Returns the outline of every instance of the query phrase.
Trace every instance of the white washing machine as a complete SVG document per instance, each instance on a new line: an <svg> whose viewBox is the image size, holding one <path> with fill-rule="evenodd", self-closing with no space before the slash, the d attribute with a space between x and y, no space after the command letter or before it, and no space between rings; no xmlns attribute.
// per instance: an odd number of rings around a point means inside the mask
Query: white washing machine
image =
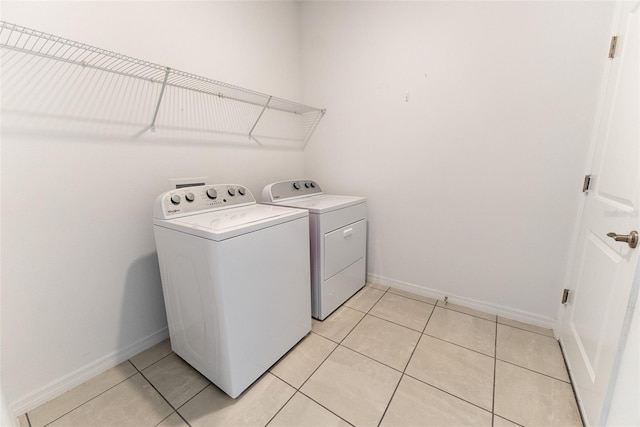
<svg viewBox="0 0 640 427"><path fill-rule="evenodd" d="M176 353L234 399L311 330L309 237L308 212L304 210L257 204L250 191L240 185L204 185L173 190L159 196L155 204L153 222L172 349Z"/></svg>
<svg viewBox="0 0 640 427"><path fill-rule="evenodd" d="M364 197L323 194L320 186L313 180L279 181L268 185L263 189L262 202L280 206L299 208L309 211L311 260L312 314L315 318L323 320L366 284L366 249L367 219L366 201Z"/></svg>

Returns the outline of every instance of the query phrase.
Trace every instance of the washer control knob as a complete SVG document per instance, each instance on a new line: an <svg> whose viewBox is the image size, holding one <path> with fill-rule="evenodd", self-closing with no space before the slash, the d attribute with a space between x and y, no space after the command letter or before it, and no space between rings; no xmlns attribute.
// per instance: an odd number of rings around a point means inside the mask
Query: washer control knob
<svg viewBox="0 0 640 427"><path fill-rule="evenodd" d="M237 190L240 195L243 196L247 193L246 192L245 188L241 187L239 187L238 190Z"/></svg>
<svg viewBox="0 0 640 427"><path fill-rule="evenodd" d="M310 188L310 184L309 182L305 182L304 186L306 187L304 188Z"/></svg>
<svg viewBox="0 0 640 427"><path fill-rule="evenodd" d="M215 189L211 188L210 188L208 189L207 189L206 193L209 199L215 200L217 197L217 192Z"/></svg>
<svg viewBox="0 0 640 427"><path fill-rule="evenodd" d="M309 184L311 188L315 188L315 183L311 181L310 180Z"/></svg>
<svg viewBox="0 0 640 427"><path fill-rule="evenodd" d="M298 182L294 182L293 184L293 188L296 190L299 190L300 188L300 184Z"/></svg>
<svg viewBox="0 0 640 427"><path fill-rule="evenodd" d="M195 197L193 193L188 193L185 195L185 199L189 202L193 202L195 199Z"/></svg>
<svg viewBox="0 0 640 427"><path fill-rule="evenodd" d="M180 204L181 198L179 195L175 194L173 195L172 195L170 199L172 204L176 205Z"/></svg>
<svg viewBox="0 0 640 427"><path fill-rule="evenodd" d="M231 188L229 188L228 191L229 196L235 196L235 189Z"/></svg>

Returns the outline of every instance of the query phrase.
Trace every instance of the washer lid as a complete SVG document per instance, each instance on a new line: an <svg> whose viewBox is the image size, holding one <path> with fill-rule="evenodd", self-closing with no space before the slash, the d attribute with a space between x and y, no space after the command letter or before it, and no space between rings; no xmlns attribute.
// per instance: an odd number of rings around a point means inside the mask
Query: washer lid
<svg viewBox="0 0 640 427"><path fill-rule="evenodd" d="M273 202L279 206L285 206L302 209L305 209L312 213L320 214L336 210L366 202L366 198L357 196L350 196L336 195L320 194L322 195L310 196L301 198L285 200L281 202Z"/></svg>
<svg viewBox="0 0 640 427"><path fill-rule="evenodd" d="M212 240L220 241L297 219L307 217L309 212L303 210L271 205L252 204L252 205L186 216L168 220L154 219L155 225L191 234Z"/></svg>

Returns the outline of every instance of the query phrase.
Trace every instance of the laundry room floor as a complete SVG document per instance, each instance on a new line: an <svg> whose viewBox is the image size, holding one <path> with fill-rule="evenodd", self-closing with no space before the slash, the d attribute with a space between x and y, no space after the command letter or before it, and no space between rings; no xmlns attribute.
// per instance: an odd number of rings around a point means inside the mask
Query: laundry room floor
<svg viewBox="0 0 640 427"><path fill-rule="evenodd" d="M55 399L19 417L21 426L210 426L497 426L582 426L581 420L559 345L549 330L374 284L369 284L323 322L313 320L313 331L239 397L231 399L172 352L168 340L95 377Z"/></svg>

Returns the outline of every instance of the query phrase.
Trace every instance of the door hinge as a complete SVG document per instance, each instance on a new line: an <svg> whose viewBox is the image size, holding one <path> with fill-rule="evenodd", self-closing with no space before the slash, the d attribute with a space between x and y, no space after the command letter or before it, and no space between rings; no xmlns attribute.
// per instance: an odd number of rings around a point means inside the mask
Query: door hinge
<svg viewBox="0 0 640 427"><path fill-rule="evenodd" d="M618 36L612 36L611 39L608 57L609 59L613 59L615 56Z"/></svg>
<svg viewBox="0 0 640 427"><path fill-rule="evenodd" d="M584 178L582 192L588 192L589 190L590 185L591 181L591 176L589 173L587 176L586 174Z"/></svg>
<svg viewBox="0 0 640 427"><path fill-rule="evenodd" d="M569 289L564 289L563 292L562 297L562 301L561 301L563 305L567 303L569 295Z"/></svg>

